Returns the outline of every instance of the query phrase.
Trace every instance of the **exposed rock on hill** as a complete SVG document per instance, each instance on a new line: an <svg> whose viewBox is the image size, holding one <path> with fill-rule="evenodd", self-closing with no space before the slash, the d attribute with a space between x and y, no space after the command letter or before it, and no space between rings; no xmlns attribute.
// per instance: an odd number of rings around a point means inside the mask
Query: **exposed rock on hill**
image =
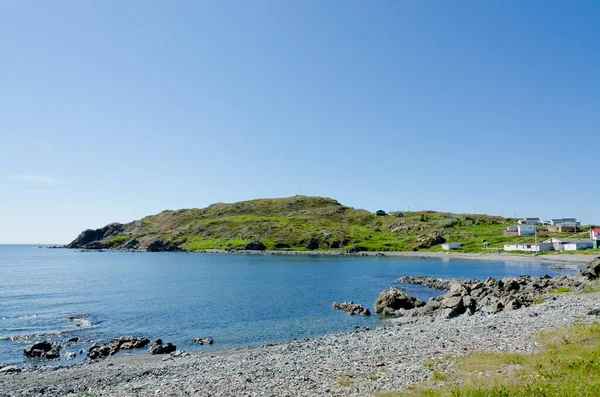
<svg viewBox="0 0 600 397"><path fill-rule="evenodd" d="M71 248L96 249L115 249L149 251L189 251L211 249L254 251L276 249L309 250L327 249L348 250L352 253L367 251L409 251L413 249L428 249L444 242L449 233L460 233L463 246L471 250L481 246L480 238L501 235L509 219L484 215L454 214L451 222L445 218L450 214L431 211L404 212L402 217L378 217L375 213L345 206L330 198L301 196L284 198L252 200L228 204L218 203L199 209L168 210L128 223L113 223L95 230L89 229L84 231L66 247ZM477 224L486 226L478 231ZM496 229L488 226L498 225Z"/></svg>

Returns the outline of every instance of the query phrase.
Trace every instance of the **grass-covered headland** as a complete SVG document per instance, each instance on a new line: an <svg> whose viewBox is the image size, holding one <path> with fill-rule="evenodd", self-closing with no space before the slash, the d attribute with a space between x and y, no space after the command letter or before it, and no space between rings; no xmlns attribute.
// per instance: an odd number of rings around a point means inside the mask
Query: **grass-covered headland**
<svg viewBox="0 0 600 397"><path fill-rule="evenodd" d="M515 219L479 214L457 214L431 211L391 212L383 216L361 209L351 208L329 198L301 196L284 198L252 200L229 204L219 203L200 209L167 210L126 224L113 223L100 229L83 231L68 247L73 248L96 248L135 249L153 251L222 249L283 250L406 251L414 250L441 251L441 244L446 241L461 242L463 252L485 252L502 249L505 242L533 242L534 237L505 236L503 233L507 225L515 224ZM540 229L538 240L551 235Z"/></svg>

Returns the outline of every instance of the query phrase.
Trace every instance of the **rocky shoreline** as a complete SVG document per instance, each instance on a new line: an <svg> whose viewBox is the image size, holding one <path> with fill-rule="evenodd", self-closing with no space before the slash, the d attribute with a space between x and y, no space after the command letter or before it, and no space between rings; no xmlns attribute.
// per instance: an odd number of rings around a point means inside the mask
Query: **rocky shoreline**
<svg viewBox="0 0 600 397"><path fill-rule="evenodd" d="M580 293L592 281L600 278L600 257L575 276L562 275L557 277L525 277L497 280L447 280L428 277L404 277L399 281L423 284L449 290L446 294L425 303L397 289L382 291L372 309L388 320L380 327L261 347L221 350L192 354L179 351L174 346L163 351L162 340L153 342L148 355L130 355L94 360L88 364L59 367L18 368L0 365L0 396L73 396L90 391L97 395L132 396L158 395L173 396L236 396L241 395L264 396L362 396L384 391L400 390L431 375L431 369L426 365L429 360L458 355L481 349L494 351L531 352L538 347L532 337L537 330L568 326L575 323L595 321L600 313L599 293ZM112 351L125 350L149 344L149 339L122 337L90 349L94 358L109 357ZM352 314L365 314L362 306L350 301L333 306ZM28 351L50 351L57 347L48 345ZM558 288L580 292L553 293ZM152 350L161 348L159 357ZM209 343L209 337L198 341Z"/></svg>
<svg viewBox="0 0 600 397"><path fill-rule="evenodd" d="M500 253L474 253L452 252L406 251L366 251L352 252L345 250L308 250L302 251L280 250L231 250L205 249L207 250L187 251L182 250L168 251L191 254L259 255L297 255L320 256L364 256L387 257L401 257L427 259L437 258L444 259L468 259L488 261L527 262L544 262L563 265L580 266L584 265L595 258L598 254L560 254L544 255L522 254ZM85 252L120 251L129 252L153 252L147 250L106 248L98 249L93 249L62 247L49 247L50 248L56 248L75 249Z"/></svg>
<svg viewBox="0 0 600 397"><path fill-rule="evenodd" d="M587 314L598 306L599 293L587 294L569 293L551 297L547 302L520 309L493 314L480 313L448 319L441 317L423 317L406 322L391 321L377 329L365 330L261 347L214 351L183 356L160 356L142 355L122 356L87 364L68 367L44 367L0 375L0 396L73 396L92 390L96 395L125 396L159 395L164 396L243 396L365 396L384 391L400 390L433 374L426 365L428 361L481 349L494 351L533 352L537 346L531 337L537 330L568 326L578 322L596 321L596 316Z"/></svg>

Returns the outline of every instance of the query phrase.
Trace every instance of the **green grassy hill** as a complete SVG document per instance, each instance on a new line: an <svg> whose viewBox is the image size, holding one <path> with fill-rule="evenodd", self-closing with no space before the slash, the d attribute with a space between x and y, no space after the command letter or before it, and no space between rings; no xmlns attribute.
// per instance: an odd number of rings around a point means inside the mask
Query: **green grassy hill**
<svg viewBox="0 0 600 397"><path fill-rule="evenodd" d="M137 249L153 251L178 250L239 249L346 250L393 251L423 250L430 251L440 251L442 241L454 241L463 243L462 251L473 252L483 251L483 240L488 241L490 249L501 249L506 242L521 241L533 241L533 237L504 236L503 232L508 224L515 224L515 220L496 216L469 214L455 214L431 211L403 212L403 217L398 217L398 211L380 217L366 210L350 208L330 198L301 196L284 198L253 200L228 204L218 203L202 209L169 210L126 224L114 223L100 229L83 231L67 248L98 248ZM538 239L546 237L542 230L538 235Z"/></svg>

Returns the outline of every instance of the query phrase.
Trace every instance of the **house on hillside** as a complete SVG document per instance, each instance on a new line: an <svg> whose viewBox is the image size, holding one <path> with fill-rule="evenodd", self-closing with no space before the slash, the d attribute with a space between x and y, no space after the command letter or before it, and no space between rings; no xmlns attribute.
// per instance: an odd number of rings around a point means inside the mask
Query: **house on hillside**
<svg viewBox="0 0 600 397"><path fill-rule="evenodd" d="M454 249L460 249L462 244L458 242L450 242L442 244L442 250L448 251Z"/></svg>
<svg viewBox="0 0 600 397"><path fill-rule="evenodd" d="M538 244L528 243L506 244L505 243L504 248L505 251L516 251L535 252L539 252L552 251L553 247L552 243L548 243L542 242L544 243L536 243Z"/></svg>
<svg viewBox="0 0 600 397"><path fill-rule="evenodd" d="M554 250L559 251L568 251L581 250L595 247L594 246L593 239L565 238L551 238L543 242L552 244Z"/></svg>
<svg viewBox="0 0 600 397"><path fill-rule="evenodd" d="M536 217L537 218L523 218L518 220L518 224L521 225L536 225L540 223L540 219Z"/></svg>
<svg viewBox="0 0 600 397"><path fill-rule="evenodd" d="M536 226L534 225L518 225L517 227L518 235L521 236L531 236L535 235L536 231Z"/></svg>
<svg viewBox="0 0 600 397"><path fill-rule="evenodd" d="M506 231L510 233L518 233L518 226L507 226L507 227Z"/></svg>
<svg viewBox="0 0 600 397"><path fill-rule="evenodd" d="M377 216L385 216L387 215L385 211L381 210L377 210L376 213Z"/></svg>
<svg viewBox="0 0 600 397"><path fill-rule="evenodd" d="M567 226L579 226L580 224L577 220L576 218L556 218L551 220L550 222L552 226L562 226L566 225Z"/></svg>
<svg viewBox="0 0 600 397"><path fill-rule="evenodd" d="M593 248L600 248L599 246L600 244L600 228L595 228L590 230L590 236L593 241Z"/></svg>

